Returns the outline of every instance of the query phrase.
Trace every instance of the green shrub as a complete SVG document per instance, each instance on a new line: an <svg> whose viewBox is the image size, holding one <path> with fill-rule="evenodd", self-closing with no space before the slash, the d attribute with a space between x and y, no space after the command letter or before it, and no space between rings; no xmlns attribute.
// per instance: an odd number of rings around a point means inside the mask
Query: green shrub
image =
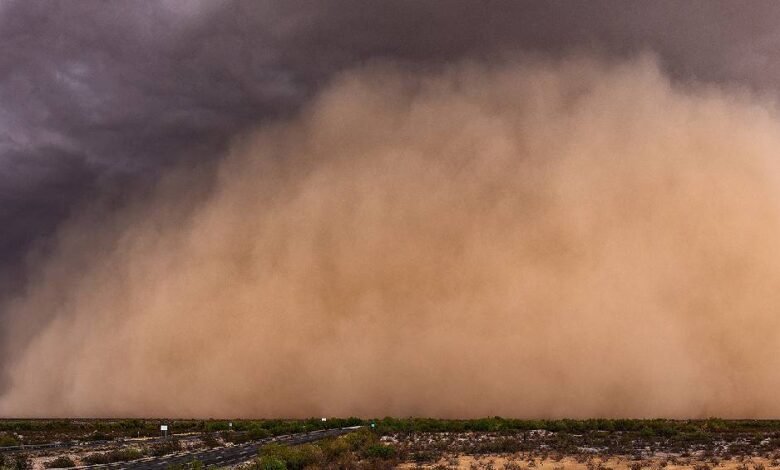
<svg viewBox="0 0 780 470"><path fill-rule="evenodd" d="M418 463L430 463L438 461L441 457L440 453L434 451L428 450L423 450L413 453L411 457L412 460Z"/></svg>
<svg viewBox="0 0 780 470"><path fill-rule="evenodd" d="M394 447L388 445L378 444L372 444L365 448L363 453L366 458L373 459L387 460L391 459L395 457L396 452Z"/></svg>
<svg viewBox="0 0 780 470"><path fill-rule="evenodd" d="M348 434L343 437L344 441L348 444L351 450L358 451L366 448L378 442L378 436L373 432L365 428L363 428L355 432Z"/></svg>
<svg viewBox="0 0 780 470"><path fill-rule="evenodd" d="M261 448L261 462L264 456L268 458L264 462L270 465L275 465L276 460L281 461L287 470L301 470L308 466L322 462L323 458L323 453L321 449L314 445L303 445L294 447L278 444L271 444Z"/></svg>
<svg viewBox="0 0 780 470"><path fill-rule="evenodd" d="M266 455L259 458L256 464L257 470L287 470L287 467L284 461L277 457L273 456Z"/></svg>
<svg viewBox="0 0 780 470"><path fill-rule="evenodd" d="M65 456L61 456L57 458L44 464L45 468L66 468L75 467L75 463L69 457Z"/></svg>
<svg viewBox="0 0 780 470"><path fill-rule="evenodd" d="M103 465L116 462L129 461L141 458L143 455L138 449L127 448L129 449L120 449L101 453L101 452L89 454L82 459L83 462L88 465Z"/></svg>
<svg viewBox="0 0 780 470"><path fill-rule="evenodd" d="M334 461L344 454L349 452L350 447L347 441L342 438L330 438L317 442L318 447L322 450L324 459L329 462Z"/></svg>
<svg viewBox="0 0 780 470"><path fill-rule="evenodd" d="M10 435L1 435L0 438L0 447L4 447L19 446L20 442L14 437Z"/></svg>
<svg viewBox="0 0 780 470"><path fill-rule="evenodd" d="M108 458L107 453L93 453L87 455L82 458L82 462L87 465L97 465L106 464L110 463Z"/></svg>
<svg viewBox="0 0 780 470"><path fill-rule="evenodd" d="M206 431L210 432L221 431L227 431L230 429L228 423L223 421L209 421L205 427Z"/></svg>
<svg viewBox="0 0 780 470"><path fill-rule="evenodd" d="M267 438L272 436L271 432L264 428L254 425L249 429L248 434L247 434L250 440L257 440Z"/></svg>

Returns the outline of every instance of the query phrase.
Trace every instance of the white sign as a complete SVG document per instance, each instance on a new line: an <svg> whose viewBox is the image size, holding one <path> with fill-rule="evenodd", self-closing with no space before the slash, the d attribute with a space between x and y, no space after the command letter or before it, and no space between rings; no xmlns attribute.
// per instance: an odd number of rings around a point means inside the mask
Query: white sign
<svg viewBox="0 0 780 470"><path fill-rule="evenodd" d="M160 428L161 431L166 431L168 430L168 426L166 425L161 425Z"/></svg>
<svg viewBox="0 0 780 470"><path fill-rule="evenodd" d="M326 422L327 420L327 418L323 417L322 420L322 422Z"/></svg>

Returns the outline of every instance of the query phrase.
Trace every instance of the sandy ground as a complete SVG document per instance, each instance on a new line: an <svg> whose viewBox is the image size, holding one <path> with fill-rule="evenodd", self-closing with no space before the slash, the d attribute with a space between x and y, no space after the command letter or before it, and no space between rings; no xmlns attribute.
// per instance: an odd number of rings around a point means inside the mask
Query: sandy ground
<svg viewBox="0 0 780 470"><path fill-rule="evenodd" d="M772 466L770 461L764 458L726 459L715 462L694 458L653 458L645 459L640 462L627 457L615 457L604 459L593 457L586 461L578 461L570 457L563 458L559 461L534 459L532 464L530 460L519 455L490 455L477 457L469 456L452 456L441 459L439 462L431 464L404 463L398 467L404 469L429 468L471 469L542 470L560 470L564 469L581 470L636 470L640 469L691 470L721 469L728 470L759 470L777 468Z"/></svg>

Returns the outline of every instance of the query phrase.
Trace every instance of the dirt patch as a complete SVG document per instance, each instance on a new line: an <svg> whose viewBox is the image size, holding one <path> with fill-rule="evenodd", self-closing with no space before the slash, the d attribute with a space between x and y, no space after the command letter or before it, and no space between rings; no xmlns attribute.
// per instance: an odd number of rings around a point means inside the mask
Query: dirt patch
<svg viewBox="0 0 780 470"><path fill-rule="evenodd" d="M758 470L778 468L770 459L759 457L752 458L716 460L700 458L654 457L637 461L628 457L593 457L585 459L578 457L565 457L558 460L549 458L545 459L535 458L521 454L510 454L508 455L483 455L479 456L463 455L447 455L435 462L424 463L414 462L405 462L399 465L398 469L429 469L438 468L474 470L478 469L509 470L609 470L637 470L644 469L661 470Z"/></svg>

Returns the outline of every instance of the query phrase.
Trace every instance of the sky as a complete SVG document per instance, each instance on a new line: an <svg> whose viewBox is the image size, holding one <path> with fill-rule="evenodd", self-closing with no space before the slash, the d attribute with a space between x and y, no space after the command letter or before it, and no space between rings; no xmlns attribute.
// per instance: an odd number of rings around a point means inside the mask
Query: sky
<svg viewBox="0 0 780 470"><path fill-rule="evenodd" d="M155 2L4 0L0 10L0 415L250 415L371 414L567 416L766 416L778 413L767 394L780 379L769 356L779 333L768 284L775 272L775 98L780 80L780 5L771 1L418 1L330 0L324 1L162 0ZM512 349L479 379L488 400L474 408L479 389L461 377L452 380L465 393L450 397L441 384L478 370L475 357L489 362L506 331L515 331L534 351ZM602 339L601 330L633 338L629 320L599 310L642 313L649 335L638 335L634 345ZM157 383L176 389L192 382L203 385L175 404L147 391ZM679 360L679 367L665 374L656 361L640 359L636 344ZM560 350L583 330L580 355L592 361L587 368ZM287 351L237 368L224 366L266 353L260 341ZM476 330L471 360L455 353ZM610 364L629 379L599 373L596 363ZM110 370L131 355L125 376L113 377ZM673 279L690 289L670 294L663 279ZM582 384L582 392L550 393L563 384ZM91 392L106 373L111 379L100 397ZM322 387L297 403L283 397ZM373 375L384 367L398 389ZM695 382L708 384L709 393L693 392ZM340 377L338 386L323 386L330 374ZM584 249L593 259L563 256ZM538 384L523 393L524 376ZM747 323L743 340L730 337ZM205 344L226 344L224 353ZM656 235L648 242L637 230Z"/></svg>

